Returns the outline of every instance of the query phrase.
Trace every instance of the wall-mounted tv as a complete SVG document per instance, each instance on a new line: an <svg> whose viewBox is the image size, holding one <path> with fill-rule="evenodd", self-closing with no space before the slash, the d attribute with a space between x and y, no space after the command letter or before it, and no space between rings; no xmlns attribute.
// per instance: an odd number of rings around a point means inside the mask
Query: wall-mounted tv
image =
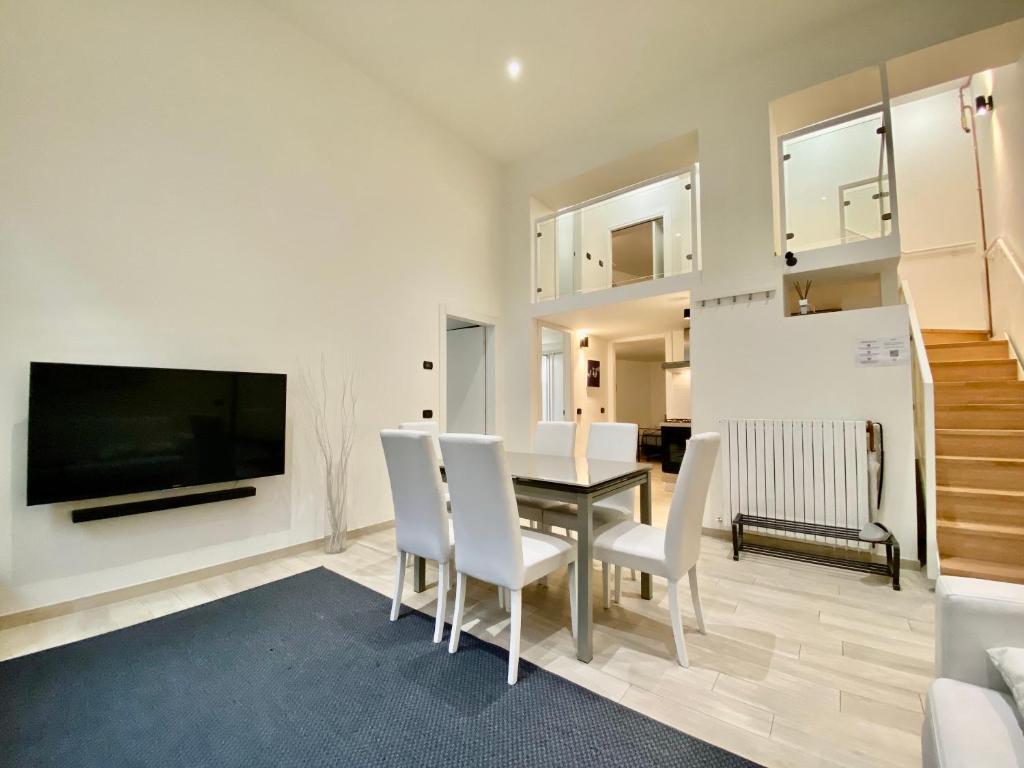
<svg viewBox="0 0 1024 768"><path fill-rule="evenodd" d="M33 505L95 498L284 474L285 453L286 374L251 373L32 362L30 374L27 480L27 504Z"/></svg>

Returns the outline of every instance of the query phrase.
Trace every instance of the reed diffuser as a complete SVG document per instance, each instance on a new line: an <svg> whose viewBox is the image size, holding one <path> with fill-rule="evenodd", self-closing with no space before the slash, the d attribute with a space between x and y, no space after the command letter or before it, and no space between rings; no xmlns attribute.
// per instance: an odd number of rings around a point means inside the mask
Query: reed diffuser
<svg viewBox="0 0 1024 768"><path fill-rule="evenodd" d="M794 281L793 285L799 299L798 303L800 315L806 315L810 313L811 309L808 298L812 283L811 279L802 283L799 281Z"/></svg>

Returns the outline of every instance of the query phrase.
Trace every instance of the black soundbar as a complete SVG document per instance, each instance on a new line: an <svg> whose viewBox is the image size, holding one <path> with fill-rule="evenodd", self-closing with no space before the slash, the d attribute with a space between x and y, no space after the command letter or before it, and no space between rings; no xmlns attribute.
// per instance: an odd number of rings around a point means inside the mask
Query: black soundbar
<svg viewBox="0 0 1024 768"><path fill-rule="evenodd" d="M254 496L257 489L251 485L235 488L139 501L72 510L72 523L79 523L162 510L184 507Z"/></svg>

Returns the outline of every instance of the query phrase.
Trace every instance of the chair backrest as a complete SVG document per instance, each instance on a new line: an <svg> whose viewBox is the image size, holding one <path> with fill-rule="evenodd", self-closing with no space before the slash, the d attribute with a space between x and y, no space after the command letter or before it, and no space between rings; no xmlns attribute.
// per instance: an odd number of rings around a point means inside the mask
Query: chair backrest
<svg viewBox="0 0 1024 768"><path fill-rule="evenodd" d="M439 459L435 451L432 437L427 431L397 430L382 430L380 434L388 470L395 513L396 541L399 550L437 561L448 561L450 552L450 543L446 505L441 484Z"/></svg>
<svg viewBox="0 0 1024 768"><path fill-rule="evenodd" d="M669 578L678 579L696 563L699 558L703 520L707 496L720 444L720 435L716 433L701 433L688 439L671 501L665 535L665 556Z"/></svg>
<svg viewBox="0 0 1024 768"><path fill-rule="evenodd" d="M450 493L457 567L459 571L492 584L519 589L524 572L519 514L502 438L495 436L468 434L443 434L440 439Z"/></svg>
<svg viewBox="0 0 1024 768"><path fill-rule="evenodd" d="M541 421L536 424L534 435L533 448L534 453L557 456L574 456L577 423L564 421Z"/></svg>
<svg viewBox="0 0 1024 768"><path fill-rule="evenodd" d="M440 456L440 445L438 440L440 432L438 422L434 421L413 421L411 422L403 422L399 424L399 429L426 432L431 436L434 445L434 449L438 456Z"/></svg>
<svg viewBox="0 0 1024 768"><path fill-rule="evenodd" d="M586 453L586 458L631 462L636 460L638 441L638 425L629 423L600 422L590 425ZM633 488L598 501L599 505L621 509L632 514L635 512L637 489Z"/></svg>

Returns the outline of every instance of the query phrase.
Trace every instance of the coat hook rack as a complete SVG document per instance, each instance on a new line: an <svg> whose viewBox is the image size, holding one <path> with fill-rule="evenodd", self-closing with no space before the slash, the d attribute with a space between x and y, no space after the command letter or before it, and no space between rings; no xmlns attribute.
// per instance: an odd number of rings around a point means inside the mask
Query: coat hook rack
<svg viewBox="0 0 1024 768"><path fill-rule="evenodd" d="M720 306L724 303L729 304L747 303L752 302L756 298L770 299L775 294L775 289L763 289L733 294L724 296L696 299L695 303L702 308L711 305Z"/></svg>

